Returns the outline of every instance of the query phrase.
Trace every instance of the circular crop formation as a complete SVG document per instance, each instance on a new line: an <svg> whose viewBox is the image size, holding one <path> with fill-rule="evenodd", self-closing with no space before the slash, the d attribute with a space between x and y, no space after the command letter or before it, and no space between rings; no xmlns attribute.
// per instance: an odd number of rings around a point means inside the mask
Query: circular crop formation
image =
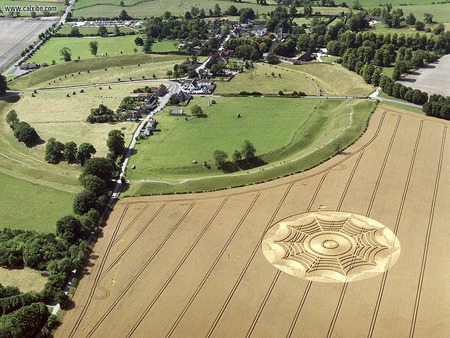
<svg viewBox="0 0 450 338"><path fill-rule="evenodd" d="M400 254L400 243L392 231L380 223L367 217L348 212L328 211L322 211L295 215L278 222L271 227L265 235L262 244L263 253L269 262L282 271L294 276L312 281L327 282L350 282L370 278L387 270L396 262Z"/></svg>

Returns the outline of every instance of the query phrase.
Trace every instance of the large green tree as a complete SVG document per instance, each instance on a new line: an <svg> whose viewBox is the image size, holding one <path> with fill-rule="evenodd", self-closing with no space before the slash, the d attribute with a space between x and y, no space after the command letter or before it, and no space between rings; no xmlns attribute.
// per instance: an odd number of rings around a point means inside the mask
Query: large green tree
<svg viewBox="0 0 450 338"><path fill-rule="evenodd" d="M31 146L36 143L39 139L39 137L35 129L28 124L27 122L21 121L14 125L13 131L14 135L18 140L20 142L24 142L27 146Z"/></svg>
<svg viewBox="0 0 450 338"><path fill-rule="evenodd" d="M98 51L98 41L91 41L89 44L89 48L92 55L96 56Z"/></svg>
<svg viewBox="0 0 450 338"><path fill-rule="evenodd" d="M256 150L251 141L247 140L244 143L243 147L242 154L245 159L250 160L254 159L255 157Z"/></svg>
<svg viewBox="0 0 450 338"><path fill-rule="evenodd" d="M80 179L81 183L86 190L91 192L95 194L97 196L103 195L106 191L107 190L107 186L104 180L94 175L90 174L86 175L84 175L80 177Z"/></svg>
<svg viewBox="0 0 450 338"><path fill-rule="evenodd" d="M17 112L14 110L10 110L7 114L5 118L6 121L11 128L14 128L14 125L18 123L20 121L18 117Z"/></svg>
<svg viewBox="0 0 450 338"><path fill-rule="evenodd" d="M220 168L221 167L226 163L228 156L229 155L225 152L221 150L215 150L213 154L216 166Z"/></svg>
<svg viewBox="0 0 450 338"><path fill-rule="evenodd" d="M71 61L71 51L68 47L64 47L60 50L60 54L62 58L65 62Z"/></svg>
<svg viewBox="0 0 450 338"><path fill-rule="evenodd" d="M89 191L85 190L81 192L75 197L73 204L73 209L75 213L79 215L83 215L87 213L90 209L97 209L98 205L97 200L97 196L93 193Z"/></svg>
<svg viewBox="0 0 450 338"><path fill-rule="evenodd" d="M119 130L111 130L108 134L107 144L109 151L109 156L114 160L124 153L125 149L125 143L124 134Z"/></svg>
<svg viewBox="0 0 450 338"><path fill-rule="evenodd" d="M92 157L92 155L96 153L96 150L92 144L88 143L81 143L78 149L77 156L77 160L83 167L85 163L85 162Z"/></svg>
<svg viewBox="0 0 450 338"><path fill-rule="evenodd" d="M67 215L59 219L56 224L56 231L57 235L66 240L70 243L74 243L79 239L81 232L81 223L79 219L71 215Z"/></svg>
<svg viewBox="0 0 450 338"><path fill-rule="evenodd" d="M71 141L70 141L66 143L65 142L63 156L64 156L64 160L68 162L69 164L73 163L77 163L77 145L75 142Z"/></svg>
<svg viewBox="0 0 450 338"><path fill-rule="evenodd" d="M45 152L45 161L49 163L56 164L60 162L63 157L64 146L65 145L58 141L54 138L50 138L47 142Z"/></svg>
<svg viewBox="0 0 450 338"><path fill-rule="evenodd" d="M94 175L106 181L113 179L115 177L117 169L116 165L114 161L110 159L100 157L98 158L94 158L90 159L85 162L84 169L82 175Z"/></svg>

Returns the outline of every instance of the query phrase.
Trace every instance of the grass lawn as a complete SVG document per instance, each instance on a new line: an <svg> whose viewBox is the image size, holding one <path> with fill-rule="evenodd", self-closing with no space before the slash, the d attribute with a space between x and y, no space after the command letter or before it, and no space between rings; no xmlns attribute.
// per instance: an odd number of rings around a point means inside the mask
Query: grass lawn
<svg viewBox="0 0 450 338"><path fill-rule="evenodd" d="M151 77L154 72L157 77L166 77L166 72L167 68L173 69L173 64L185 59L186 58L176 55L139 54L100 57L77 61L73 61L49 67L41 68L24 76L18 78L7 84L12 89L20 89L48 87L59 87L64 85L83 84L93 84L101 82L110 82L115 81L119 78L129 79L129 75L141 79L143 74L147 78ZM103 71L106 67L109 71ZM63 75L67 75L66 79ZM51 82L50 86L47 82ZM72 73L74 75L72 80Z"/></svg>
<svg viewBox="0 0 450 338"><path fill-rule="evenodd" d="M3 286L14 286L18 287L20 291L25 292L33 291L38 292L43 291L46 281L47 283L47 278L41 276L39 271L37 271L26 267L22 269L10 269L0 268L0 281Z"/></svg>
<svg viewBox="0 0 450 338"><path fill-rule="evenodd" d="M27 94L13 106L21 120L26 121L35 128L42 139L46 140L52 136L61 142L75 141L78 145L84 142L92 143L97 151L96 156L106 156L107 152L106 140L108 132L113 129L121 129L126 136L127 145L136 127L136 122L105 123L91 124L85 121L91 109L102 104L115 111L123 98L131 93L133 89L144 86L141 84L124 84L120 85L111 85L111 90L106 87L101 90L96 87L85 88L83 93L75 89L76 95L72 95L73 91L63 90L46 91L38 92L34 98ZM37 145L33 150L38 158L40 153L44 154L45 145ZM71 97L65 97L68 92Z"/></svg>
<svg viewBox="0 0 450 338"><path fill-rule="evenodd" d="M2 192L0 214L0 227L19 229L33 230L41 232L54 232L56 228L56 221L60 218L68 214L73 214L72 205L75 194L32 183L6 175L0 172L0 184L2 188Z"/></svg>
<svg viewBox="0 0 450 338"><path fill-rule="evenodd" d="M59 11L65 10L64 0L48 0L42 1L36 0L24 1L18 0L20 1L14 0L0 0L0 9L4 12L0 12L0 17L7 17L9 12L6 12L5 7L8 6L14 7L19 6L40 6L44 7L51 6L55 6L58 8L58 12L50 11L50 15L55 16L59 15ZM31 12L26 12L24 11L19 13L21 17L30 17ZM42 12L36 11L36 16L42 16Z"/></svg>
<svg viewBox="0 0 450 338"><path fill-rule="evenodd" d="M177 52L178 50L178 46L180 42L177 40L165 40L161 41L157 41L151 45L151 51L157 53L162 53Z"/></svg>
<svg viewBox="0 0 450 338"><path fill-rule="evenodd" d="M341 150L354 142L365 129L368 118L375 106L374 102L362 100L293 99L283 98L216 98L217 105L208 106L209 98L195 98L190 105L195 104L202 106L208 118L193 118L186 121L181 117L168 116L166 108L158 117L160 131L146 140L139 141L136 147L137 152L130 160L130 165L136 165L136 169L128 169L127 178L131 180L131 187L124 195L211 190L263 181L312 167L335 154L337 143ZM251 140L255 147L257 156L261 157L267 164L263 167L229 174L225 174L215 169L213 151L219 149L228 153L230 161L234 150L241 150L244 140ZM201 167L202 161L207 161L213 168L207 169ZM243 117L236 118L238 111ZM194 159L200 164L192 164Z"/></svg>
<svg viewBox="0 0 450 338"><path fill-rule="evenodd" d="M103 56L107 55L111 56L125 54L131 54L135 53L134 50L141 51L141 47L136 46L134 42L136 37L132 35L128 36L110 37L85 37L81 38L67 37L55 37L46 42L29 60L29 62L35 62L40 64L45 63L51 65L53 60L57 63L64 63L60 54L60 50L65 47L68 47L71 51L72 60L76 60L78 58L83 59L96 58L90 53L89 43L93 41L98 41L98 56Z"/></svg>
<svg viewBox="0 0 450 338"><path fill-rule="evenodd" d="M267 1L268 5L266 6L259 5L252 1L238 2L221 1L199 0L185 0L181 2L175 1L153 0L131 0L125 1L125 6L121 8L119 0L79 0L76 4L73 16L77 18L84 17L117 17L122 10L126 10L129 15L136 18L141 18L153 16L161 16L166 10L177 16L183 15L194 6L198 7L199 9L203 8L207 14L209 9L214 9L215 4L219 4L223 12L233 4L238 9L252 7L256 13L261 15L272 11L276 8L275 1L271 0Z"/></svg>
<svg viewBox="0 0 450 338"><path fill-rule="evenodd" d="M266 94L277 94L281 90L286 94L290 94L294 91L302 91L309 95L317 95L320 89L324 95L365 95L373 91L373 87L365 83L361 77L337 64L333 65L316 63L304 65L293 65L282 63L275 65L261 63L256 64L254 68L237 75L230 82L216 80L217 88L215 93L221 94L234 93L238 93L242 91L256 91ZM339 86L335 85L339 82Z"/></svg>
<svg viewBox="0 0 450 338"><path fill-rule="evenodd" d="M66 97L67 90L40 91L33 99L30 93L24 94L18 102L10 102L0 101L0 171L18 179L65 192L77 193L82 190L78 180L81 170L80 166L63 163L57 165L49 164L44 161L45 143L29 148L15 139L10 128L6 123L4 118L7 112L12 109L16 110L20 119L29 123L34 127L43 141L53 136L60 142L74 141L79 145L84 142L92 143L97 150L96 156L105 156L107 152L106 140L108 132L113 129L120 129L126 136L127 145L136 127L136 122L124 122L112 124L90 124L84 121L92 108L102 103L115 110L124 96L128 95L134 89L144 84L133 83L128 85L111 85L112 90L107 88L100 90L96 87L85 88L85 93L81 94L77 89L77 95L73 96L70 90L70 97ZM27 215L27 204L23 204L24 209L20 214ZM71 200L67 206L71 208ZM46 226L53 226L53 222Z"/></svg>

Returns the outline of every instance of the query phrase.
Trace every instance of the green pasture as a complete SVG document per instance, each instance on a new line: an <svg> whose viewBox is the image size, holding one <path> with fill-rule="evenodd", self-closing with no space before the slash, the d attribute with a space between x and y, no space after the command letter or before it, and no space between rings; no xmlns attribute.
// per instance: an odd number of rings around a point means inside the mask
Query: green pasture
<svg viewBox="0 0 450 338"><path fill-rule="evenodd" d="M215 99L217 103L209 106L210 98L195 98L190 104L197 104L203 107L206 118L188 118L168 116L168 107L157 116L160 130L146 140L139 141L136 147L136 153L130 160L130 165L136 165L135 169L127 169L127 178L131 180L131 185L124 195L140 195L144 194L211 190L268 180L294 172L301 171L316 165L336 154L337 148L341 150L355 141L365 129L368 117L375 107L375 103L367 100L350 100L282 98L222 98ZM240 150L245 140L251 140L256 149L256 155L267 163L262 167L226 174L215 169L213 151L219 149L228 153L230 161L234 150ZM211 165L211 169L201 167L203 160ZM241 118L236 117L237 112L241 114ZM194 159L200 164L192 164Z"/></svg>
<svg viewBox="0 0 450 338"><path fill-rule="evenodd" d="M80 89L64 90L40 91L33 98L30 91L9 102L0 101L0 171L19 180L30 182L29 187L40 188L45 187L73 194L78 193L81 189L78 179L82 168L77 165L69 165L64 162L57 165L49 164L44 161L45 143L29 148L15 139L10 128L6 123L4 119L7 112L13 109L17 112L19 119L27 122L34 127L43 141L48 140L51 136L63 143L73 141L79 145L85 142L93 144L97 151L96 156L106 156L107 152L106 142L109 131L113 129L119 129L125 134L126 144L130 142L133 132L137 126L136 122L128 122L97 124L90 124L85 121L92 108L97 107L102 103L114 110L117 108L122 98L130 94L132 90L143 85L139 83L112 85L101 90L97 87L84 87L84 93L80 93ZM25 209L19 213L26 217L28 204L18 204ZM68 201L67 207L71 209L72 202ZM54 225L53 221L46 226ZM77 95L72 95L74 90ZM70 97L65 96L69 93Z"/></svg>
<svg viewBox="0 0 450 338"><path fill-rule="evenodd" d="M186 58L175 55L139 54L135 54L101 57L69 62L47 67L42 67L35 71L20 77L8 83L8 86L12 89L21 89L47 87L60 87L65 85L84 84L93 84L101 82L115 81L119 78L129 79L130 76L135 76L142 79L142 75L149 79L154 73L158 78L166 77L166 68L170 66L173 70L173 64L180 62Z"/></svg>
<svg viewBox="0 0 450 338"><path fill-rule="evenodd" d="M53 0L55 1L49 0L44 1L34 0L26 1L18 0L20 1L14 0L0 0L0 10L3 12L0 12L0 17L7 17L9 13L5 11L5 7L40 6L44 7L55 6L58 8L58 12L49 12L51 16L57 16L60 14L59 12L65 9L64 0ZM32 12L25 12L20 12L20 17L30 17ZM36 12L36 16L42 16L42 12Z"/></svg>
<svg viewBox="0 0 450 338"><path fill-rule="evenodd" d="M365 83L363 79L355 73L350 71L339 65L324 64L319 63L300 65L293 65L285 63L280 63L277 65L271 65L263 63L258 64L243 73L237 74L232 80L228 81L216 80L217 87L215 93L221 94L238 93L242 91L252 92L257 91L263 94L277 94L281 90L286 95L290 94L294 91L298 92L302 91L309 95L318 95L319 90L325 95L344 95L353 96L366 95L373 91L373 87Z"/></svg>
<svg viewBox="0 0 450 338"><path fill-rule="evenodd" d="M0 281L3 286L13 286L18 287L20 291L25 292L33 291L38 292L42 291L46 282L47 282L47 278L41 276L40 271L34 270L26 267L22 269L12 269L0 268Z"/></svg>
<svg viewBox="0 0 450 338"><path fill-rule="evenodd" d="M275 1L267 1L267 6L260 5L253 1L238 2L222 1L200 0L185 0L181 2L177 1L151 0L131 0L125 1L125 6L121 8L119 0L80 0L75 4L74 18L89 17L117 17L122 10L126 10L129 15L136 18L141 18L155 16L159 16L168 11L177 16L183 15L194 6L202 8L208 13L209 9L214 9L215 4L219 4L223 12L233 4L238 9L252 7L256 13L261 15L269 12L275 10Z"/></svg>
<svg viewBox="0 0 450 338"><path fill-rule="evenodd" d="M75 194L68 192L59 190L33 183L4 174L0 172L0 184L2 188L2 196L0 199L2 206L0 209L0 228L4 227L18 229L33 230L41 232L54 232L56 221L60 218L68 214L72 214L72 205Z"/></svg>
<svg viewBox="0 0 450 338"><path fill-rule="evenodd" d="M96 156L107 156L106 140L109 131L113 129L120 129L126 136L127 145L136 127L136 122L101 123L95 124L86 123L91 108L98 107L101 103L113 110L117 109L123 98L131 93L135 89L144 85L137 84L126 84L114 85L102 87L88 87L83 89L85 93L80 93L80 89L67 89L47 91L40 91L33 97L28 92L12 107L17 113L20 120L26 121L35 128L42 139L46 140L52 137L63 143L73 141L78 144L85 142L93 144L97 151ZM39 145L34 148L37 158L43 158L45 145ZM66 97L67 93L71 97Z"/></svg>
<svg viewBox="0 0 450 338"><path fill-rule="evenodd" d="M180 42L177 40L165 40L161 41L157 41L151 45L151 51L155 53L164 53L177 52L178 50L178 46Z"/></svg>
<svg viewBox="0 0 450 338"><path fill-rule="evenodd" d="M134 49L141 53L141 47L135 45L134 41L136 37L132 35L127 36L109 37L55 37L46 42L28 61L40 64L45 63L51 65L53 60L58 64L64 63L60 54L61 49L65 47L69 48L71 51L72 60L82 59L97 58L90 53L89 43L93 41L98 42L98 50L97 57L136 53Z"/></svg>
<svg viewBox="0 0 450 338"><path fill-rule="evenodd" d="M99 32L98 31L99 28L95 27L79 27L79 30L81 34L86 35L95 35ZM58 31L59 34L68 34L70 33L72 29L71 24L64 24ZM128 27L122 27L124 26L120 27L119 28L119 32L127 34L125 33L135 32L135 31ZM115 28L113 27L106 27L108 31L108 33L115 33Z"/></svg>

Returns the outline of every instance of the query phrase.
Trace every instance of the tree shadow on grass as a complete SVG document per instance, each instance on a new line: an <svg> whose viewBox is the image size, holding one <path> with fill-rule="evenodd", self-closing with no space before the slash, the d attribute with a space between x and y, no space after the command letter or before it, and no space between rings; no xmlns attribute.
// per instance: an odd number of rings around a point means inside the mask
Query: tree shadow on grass
<svg viewBox="0 0 450 338"><path fill-rule="evenodd" d="M237 162L232 162L228 161L222 164L220 168L224 173L231 173L236 172L240 170L247 170L261 166L262 166L268 163L266 162L259 157L253 157L255 158L241 160Z"/></svg>
<svg viewBox="0 0 450 338"><path fill-rule="evenodd" d="M16 94L9 94L11 95L0 96L0 100L4 101L8 103L15 103L19 101L20 100L20 96Z"/></svg>

